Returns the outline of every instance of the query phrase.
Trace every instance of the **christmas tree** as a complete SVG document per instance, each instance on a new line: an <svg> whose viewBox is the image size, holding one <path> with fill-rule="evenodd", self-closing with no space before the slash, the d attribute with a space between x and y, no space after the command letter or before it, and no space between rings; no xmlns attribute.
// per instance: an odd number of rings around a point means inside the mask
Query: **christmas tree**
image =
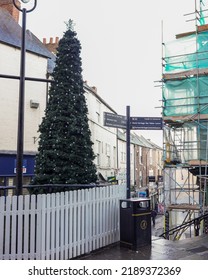
<svg viewBox="0 0 208 280"><path fill-rule="evenodd" d="M95 157L92 148L91 133L88 122L88 111L84 94L83 80L82 75L82 66L80 54L81 50L81 45L77 37L77 33L74 31L71 19L67 25L67 29L59 43L57 51L56 65L52 74L54 82L51 85L49 92L49 100L46 108L45 115L39 128L40 135L38 153L36 157L35 176L32 184L84 184L95 183L97 179L95 165L93 161Z"/></svg>

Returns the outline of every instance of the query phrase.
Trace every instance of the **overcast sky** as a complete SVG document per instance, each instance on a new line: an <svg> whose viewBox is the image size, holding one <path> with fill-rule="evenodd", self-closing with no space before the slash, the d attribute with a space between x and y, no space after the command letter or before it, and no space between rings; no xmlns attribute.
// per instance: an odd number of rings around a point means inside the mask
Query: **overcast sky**
<svg viewBox="0 0 208 280"><path fill-rule="evenodd" d="M27 27L41 40L45 37L49 41L50 37L62 37L66 27L65 22L72 18L75 24L75 30L82 46L83 79L88 81L88 85L97 87L98 93L109 105L115 109L118 114L125 115L127 105L131 106L131 116L157 117L161 115L161 108L154 108L161 106L161 90L155 82L161 79L162 70L161 66L162 50L162 35L165 42L174 39L175 34L193 30L194 26L194 22L188 23L186 21L189 17L183 15L194 12L194 0L90 0L61 0L57 1L45 0L37 0L37 8L31 13L27 15ZM149 131L145 133L141 131L137 131L138 134L142 134L156 143L162 145L161 131ZM33 0L27 5L29 7ZM161 28L163 20L163 29Z"/></svg>

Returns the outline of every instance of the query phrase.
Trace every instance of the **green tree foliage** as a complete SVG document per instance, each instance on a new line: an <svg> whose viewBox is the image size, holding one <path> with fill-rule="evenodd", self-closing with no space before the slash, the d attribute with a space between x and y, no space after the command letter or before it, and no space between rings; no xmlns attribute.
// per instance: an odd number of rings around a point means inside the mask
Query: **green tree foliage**
<svg viewBox="0 0 208 280"><path fill-rule="evenodd" d="M35 177L32 184L84 184L95 183L97 178L96 173L96 168L94 162L94 155L92 147L91 134L88 122L88 111L84 94L81 57L80 58L81 46L76 33L73 29L73 22L69 21L67 29L59 43L57 54L56 65L53 72L53 82L49 91L49 100L46 109L45 116L39 128L40 135L38 153L36 157Z"/></svg>

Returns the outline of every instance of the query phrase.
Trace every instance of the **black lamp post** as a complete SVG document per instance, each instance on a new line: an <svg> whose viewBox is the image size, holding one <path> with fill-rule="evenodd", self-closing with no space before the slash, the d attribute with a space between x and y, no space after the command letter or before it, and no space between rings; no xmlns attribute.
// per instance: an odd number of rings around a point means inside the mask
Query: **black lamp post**
<svg viewBox="0 0 208 280"><path fill-rule="evenodd" d="M25 45L26 31L26 14L33 11L36 7L37 3L37 0L34 0L34 4L32 8L28 10L26 8L22 8L22 9L16 4L15 0L13 0L13 4L18 10L22 12L22 29L21 48L20 69L20 74L19 95L19 99L18 120L17 143L17 148L16 169L16 194L21 196L22 192L23 180L23 156L24 136L24 111L25 89L25 59L26 49ZM31 0L21 0L22 3L27 3Z"/></svg>

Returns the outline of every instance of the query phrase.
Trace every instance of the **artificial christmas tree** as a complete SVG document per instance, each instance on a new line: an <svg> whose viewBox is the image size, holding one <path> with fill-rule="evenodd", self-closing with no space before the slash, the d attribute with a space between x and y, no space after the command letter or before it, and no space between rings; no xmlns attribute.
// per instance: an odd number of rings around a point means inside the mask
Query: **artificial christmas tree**
<svg viewBox="0 0 208 280"><path fill-rule="evenodd" d="M45 116L39 128L40 135L38 153L36 157L35 177L32 184L84 184L95 183L97 178L96 173L96 168L94 162L94 155L92 147L91 134L88 123L88 111L84 94L82 71L82 65L80 56L81 46L76 33L73 29L72 21L69 21L66 31L58 46L57 53L56 65L53 72L53 81L49 93L49 100L46 109Z"/></svg>

